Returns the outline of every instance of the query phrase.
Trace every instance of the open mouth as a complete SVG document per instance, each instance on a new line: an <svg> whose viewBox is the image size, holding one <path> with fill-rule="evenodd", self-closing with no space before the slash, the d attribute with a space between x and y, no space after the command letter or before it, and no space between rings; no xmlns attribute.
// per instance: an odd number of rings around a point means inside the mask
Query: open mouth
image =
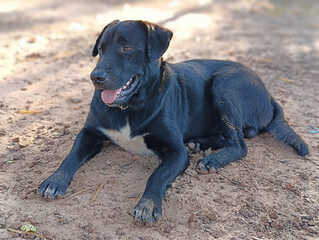
<svg viewBox="0 0 319 240"><path fill-rule="evenodd" d="M120 88L112 90L103 90L101 93L101 97L103 102L108 105L120 104L124 102L125 98L135 89L138 83L139 79L138 80L138 75L135 75L123 86Z"/></svg>

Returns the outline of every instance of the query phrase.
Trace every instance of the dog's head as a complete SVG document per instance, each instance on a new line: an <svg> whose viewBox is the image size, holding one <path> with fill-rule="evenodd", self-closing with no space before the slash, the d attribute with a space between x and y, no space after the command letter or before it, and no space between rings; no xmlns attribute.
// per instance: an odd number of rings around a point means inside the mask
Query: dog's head
<svg viewBox="0 0 319 240"><path fill-rule="evenodd" d="M103 30L97 39L92 54L93 57L99 55L100 59L95 68L91 74L91 78L97 90L101 90L101 97L103 102L109 106L115 107L128 104L129 99L138 94L145 83L150 66L154 65L153 63L159 60L168 47L173 34L169 30L148 22L140 21L120 21L116 20L107 25Z"/></svg>

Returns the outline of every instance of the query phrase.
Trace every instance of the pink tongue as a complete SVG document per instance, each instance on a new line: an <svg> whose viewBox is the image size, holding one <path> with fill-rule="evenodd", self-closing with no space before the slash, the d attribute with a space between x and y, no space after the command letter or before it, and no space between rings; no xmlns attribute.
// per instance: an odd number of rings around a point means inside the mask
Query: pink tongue
<svg viewBox="0 0 319 240"><path fill-rule="evenodd" d="M121 90L121 88L113 90L103 90L101 93L101 97L103 102L107 104L110 104L114 102L118 94L120 94Z"/></svg>

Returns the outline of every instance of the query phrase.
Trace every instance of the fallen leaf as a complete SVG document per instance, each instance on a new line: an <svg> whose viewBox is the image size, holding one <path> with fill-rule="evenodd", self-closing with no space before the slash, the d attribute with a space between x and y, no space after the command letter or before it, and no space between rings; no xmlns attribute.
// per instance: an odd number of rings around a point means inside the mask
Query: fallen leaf
<svg viewBox="0 0 319 240"><path fill-rule="evenodd" d="M36 232L36 227L33 225L29 223L23 223L21 227L21 230L27 232Z"/></svg>
<svg viewBox="0 0 319 240"><path fill-rule="evenodd" d="M8 160L3 163L8 164L15 162L12 160Z"/></svg>

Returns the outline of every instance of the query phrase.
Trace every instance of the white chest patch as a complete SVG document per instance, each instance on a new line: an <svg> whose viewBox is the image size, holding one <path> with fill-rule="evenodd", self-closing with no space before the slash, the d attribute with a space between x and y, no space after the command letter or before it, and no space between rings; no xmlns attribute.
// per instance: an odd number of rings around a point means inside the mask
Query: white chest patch
<svg viewBox="0 0 319 240"><path fill-rule="evenodd" d="M142 135L133 137L132 139L130 136L130 132L131 132L129 124L127 123L124 127L119 130L120 131L110 129L106 129L99 127L98 126L98 130L99 130L108 137L115 143L124 149L130 152L135 154L146 155L154 155L153 151L147 148Z"/></svg>

